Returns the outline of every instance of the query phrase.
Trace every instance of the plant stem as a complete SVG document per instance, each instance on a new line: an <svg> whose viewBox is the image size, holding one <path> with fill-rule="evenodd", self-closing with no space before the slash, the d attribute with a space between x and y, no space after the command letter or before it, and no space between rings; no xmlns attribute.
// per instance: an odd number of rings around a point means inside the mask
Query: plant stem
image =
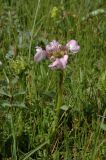
<svg viewBox="0 0 106 160"><path fill-rule="evenodd" d="M13 115L11 111L11 130L13 138L13 149L12 156L14 160L17 160L17 155L16 142L16 137L14 124L13 119Z"/></svg>
<svg viewBox="0 0 106 160"><path fill-rule="evenodd" d="M58 95L57 100L56 109L57 119L59 119L60 112L60 108L62 104L63 98L63 85L64 75L64 71L60 71L59 74L58 87Z"/></svg>
<svg viewBox="0 0 106 160"><path fill-rule="evenodd" d="M60 112L60 108L62 104L63 100L63 85L64 75L64 71L60 71L58 72L59 74L58 80L57 91L57 95L56 110L56 116L54 120L54 124L52 129L52 133L50 137L50 144L54 138L56 134L56 131L58 127L59 121Z"/></svg>

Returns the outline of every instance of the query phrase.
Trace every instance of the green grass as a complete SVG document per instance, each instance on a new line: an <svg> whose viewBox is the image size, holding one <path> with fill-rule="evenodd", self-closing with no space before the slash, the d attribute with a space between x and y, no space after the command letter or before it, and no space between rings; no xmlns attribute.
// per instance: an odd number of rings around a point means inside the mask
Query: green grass
<svg viewBox="0 0 106 160"><path fill-rule="evenodd" d="M96 0L92 1L84 0L76 1L78 0L30 0L17 0L0 0L0 59L3 64L0 68L0 154L3 158L3 160L7 160L10 158L13 160L79 160L106 160L106 117L106 91L106 52L106 4L105 0ZM64 93L63 103L65 110L61 110L61 115L59 123L57 127L56 134L52 137L52 129L54 125L54 121L56 117L55 108L57 96L57 86L58 76L56 71L51 71L48 67L48 60L37 63L33 62L33 57L35 53L35 45L43 46L55 39L64 44L71 39L76 39L82 48L77 55L69 58L69 62L65 71L63 95ZM96 11L96 15L92 15L92 11ZM99 9L103 9L103 14Z"/></svg>

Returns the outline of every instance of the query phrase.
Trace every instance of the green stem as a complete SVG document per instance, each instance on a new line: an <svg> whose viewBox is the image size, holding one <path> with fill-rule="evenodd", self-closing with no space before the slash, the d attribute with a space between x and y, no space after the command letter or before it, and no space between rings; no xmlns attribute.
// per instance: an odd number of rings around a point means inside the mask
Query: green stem
<svg viewBox="0 0 106 160"><path fill-rule="evenodd" d="M13 119L13 113L11 111L11 130L13 138L13 149L12 156L14 160L17 160L17 155L16 142L16 137L14 124Z"/></svg>
<svg viewBox="0 0 106 160"><path fill-rule="evenodd" d="M57 90L57 95L56 110L56 115L53 126L51 133L52 131L52 133L50 137L50 144L55 136L56 132L56 131L58 127L60 114L60 110L63 100L63 85L64 75L64 71L59 71L58 83Z"/></svg>
<svg viewBox="0 0 106 160"><path fill-rule="evenodd" d="M56 109L57 119L59 119L60 112L60 108L62 104L63 98L63 85L64 75L64 71L60 71L59 74L58 88L58 95L57 100Z"/></svg>

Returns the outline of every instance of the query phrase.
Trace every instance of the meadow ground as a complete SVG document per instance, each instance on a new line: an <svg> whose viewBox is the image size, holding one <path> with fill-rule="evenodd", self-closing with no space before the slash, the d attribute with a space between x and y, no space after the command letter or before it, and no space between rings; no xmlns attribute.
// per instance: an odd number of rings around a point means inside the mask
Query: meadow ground
<svg viewBox="0 0 106 160"><path fill-rule="evenodd" d="M0 62L0 159L7 160L11 159L14 160L106 160L106 80L106 4L106 0L30 0L4 0L0 0L0 60L2 64ZM76 39L81 47L80 52L74 56L70 56L67 67L66 67L64 76L63 101L58 121L59 121L57 126L55 126L55 135L52 131L56 117L56 111L55 107L57 99L58 71L53 71L48 67L49 61L47 60L37 63L32 60L35 53L35 46L44 46L54 39L58 40L61 44L65 44L71 39Z"/></svg>

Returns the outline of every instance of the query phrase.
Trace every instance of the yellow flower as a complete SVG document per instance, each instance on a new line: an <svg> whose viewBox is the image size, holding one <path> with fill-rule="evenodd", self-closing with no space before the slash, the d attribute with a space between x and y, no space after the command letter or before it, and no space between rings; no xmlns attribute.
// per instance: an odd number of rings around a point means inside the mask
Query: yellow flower
<svg viewBox="0 0 106 160"><path fill-rule="evenodd" d="M55 18L57 16L58 8L57 7L53 7L53 9L51 11L51 18Z"/></svg>

